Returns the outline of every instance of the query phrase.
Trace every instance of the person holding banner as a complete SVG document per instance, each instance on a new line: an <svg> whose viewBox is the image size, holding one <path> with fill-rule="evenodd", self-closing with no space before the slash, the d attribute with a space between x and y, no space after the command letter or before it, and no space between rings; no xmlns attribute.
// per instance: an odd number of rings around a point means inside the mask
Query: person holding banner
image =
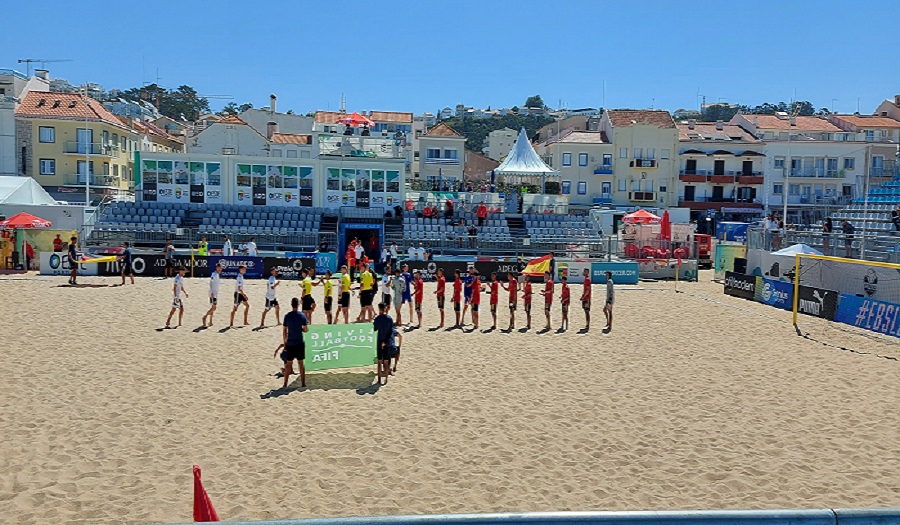
<svg viewBox="0 0 900 525"><path fill-rule="evenodd" d="M235 282L234 303L229 327L234 327L234 318L239 306L242 304L244 305L244 324L245 326L250 324L248 319L249 307L249 301L244 289L244 275L246 272L246 266L240 264Z"/></svg>
<svg viewBox="0 0 900 525"><path fill-rule="evenodd" d="M407 291L405 278L404 280L399 269L395 269L393 278L391 280L391 287L393 303L396 316L396 324L398 325L402 324L402 314L401 310L403 298Z"/></svg>
<svg viewBox="0 0 900 525"><path fill-rule="evenodd" d="M284 363L284 380L283 389L287 389L292 369L292 363L295 358L298 362L298 370L301 381L301 387L306 387L304 362L305 356L305 345L303 333L308 332L308 322L305 316L297 310L301 303L295 296L291 302L292 311L287 314L283 321L283 343L275 350L275 356L279 355L278 351L282 349L281 358Z"/></svg>
<svg viewBox="0 0 900 525"><path fill-rule="evenodd" d="M373 321L373 329L376 333L376 344L377 376L379 385L383 384L387 385L388 377L391 374L390 364L391 354L391 349L390 344L394 330L394 320L386 313L388 306L384 303L378 303L379 314ZM382 383L382 375L384 375L384 383Z"/></svg>
<svg viewBox="0 0 900 525"><path fill-rule="evenodd" d="M341 295L340 295L338 308L335 314L334 321L336 325L343 311L343 315L345 324L349 324L349 315L350 293L352 281L349 272L348 265L341 265L341 276L340 285Z"/></svg>
<svg viewBox="0 0 900 525"><path fill-rule="evenodd" d="M265 325L265 319L268 312L270 310L274 307L277 324L279 326L281 321L280 314L280 308L276 296L276 288L279 286L280 282L277 278L277 268L271 268L271 274L267 282L267 288L265 296L265 306L263 311L259 328L263 328Z"/></svg>
<svg viewBox="0 0 900 525"><path fill-rule="evenodd" d="M500 284L504 289L509 292L510 323L507 331L510 332L515 329L515 312L517 308L517 301L518 283L515 274L512 272L508 272L507 284Z"/></svg>
<svg viewBox="0 0 900 525"><path fill-rule="evenodd" d="M78 260L77 251L77 237L71 236L68 248L68 257L71 270L69 284L73 285L77 285L77 280L78 264L76 261Z"/></svg>
<svg viewBox="0 0 900 525"><path fill-rule="evenodd" d="M210 275L209 292L209 299L210 307L206 314L202 317L202 327L213 326L213 315L217 308L217 302L219 291L220 279L223 268L221 263L217 263L214 272ZM207 316L209 319L209 326L206 322Z"/></svg>
<svg viewBox="0 0 900 525"><path fill-rule="evenodd" d="M184 276L187 270L183 267L179 267L173 285L173 291L174 297L171 310L166 322L165 329L171 329L170 322L176 310L179 310L178 326L182 326L183 310L183 303L181 297L181 293L184 292L185 298L190 297L184 288Z"/></svg>
<svg viewBox="0 0 900 525"><path fill-rule="evenodd" d="M586 268L583 271L583 292L581 298L582 307L585 313L586 323L584 330L584 332L588 332L590 327L590 317L591 297L592 287L590 269Z"/></svg>
<svg viewBox="0 0 900 525"><path fill-rule="evenodd" d="M463 283L460 270L454 270L455 278L453 288L453 294L452 299L456 320L455 325L451 328L461 328L461 305Z"/></svg>
<svg viewBox="0 0 900 525"><path fill-rule="evenodd" d="M444 327L445 317L444 311L445 301L446 278L445 277L443 268L438 268L436 273L437 277L437 285L435 293L437 300L437 304L440 314L440 322L439 329Z"/></svg>

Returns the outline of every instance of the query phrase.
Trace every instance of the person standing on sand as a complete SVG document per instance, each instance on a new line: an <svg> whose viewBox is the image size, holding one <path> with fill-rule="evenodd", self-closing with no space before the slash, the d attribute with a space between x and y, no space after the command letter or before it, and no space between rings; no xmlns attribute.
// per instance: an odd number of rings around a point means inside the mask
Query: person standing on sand
<svg viewBox="0 0 900 525"><path fill-rule="evenodd" d="M541 292L545 300L545 309L546 325L545 329L549 332L551 325L551 312L554 290L554 283L551 272L547 271L544 275L545 279L545 289Z"/></svg>
<svg viewBox="0 0 900 525"><path fill-rule="evenodd" d="M607 280L606 287L606 298L605 305L603 310L607 320L607 324L605 330L611 331L613 318L613 308L615 292L614 288L614 284L611 271L607 271L605 274Z"/></svg>
<svg viewBox="0 0 900 525"><path fill-rule="evenodd" d="M213 326L213 315L217 308L217 303L219 291L221 272L222 274L222 267L221 263L217 263L214 272L210 275L209 292L209 301L210 307L206 314L202 317L202 323L203 327L207 327L206 319L209 318L209 327Z"/></svg>
<svg viewBox="0 0 900 525"><path fill-rule="evenodd" d="M422 305L424 298L424 281L422 277L421 272L417 270L414 274L413 287L413 293L415 305L415 309L417 316L417 329L421 329L422 317Z"/></svg>
<svg viewBox="0 0 900 525"><path fill-rule="evenodd" d="M461 318L461 322L465 324L465 317L470 307L473 290L474 278L473 276L474 268L469 268L466 275L463 280L463 286L464 304Z"/></svg>
<svg viewBox="0 0 900 525"><path fill-rule="evenodd" d="M248 315L249 311L249 301L244 289L244 275L246 271L246 266L240 265L238 269L238 274L235 281L234 304L231 314L230 327L234 327L234 318L239 306L243 303L244 307L244 325L249 325Z"/></svg>
<svg viewBox="0 0 900 525"><path fill-rule="evenodd" d="M122 266L121 273L122 281L121 285L126 285L126 276L130 276L131 284L135 284L132 264L133 262L133 258L132 251L128 242L124 242L123 245L124 250L122 255L118 258Z"/></svg>
<svg viewBox="0 0 900 525"><path fill-rule="evenodd" d="M414 308L412 296L412 276L409 272L409 265L404 263L403 266L403 273L400 275L405 282L406 286L402 296L401 305L409 302L409 323L411 324L413 317L413 310Z"/></svg>
<svg viewBox="0 0 900 525"><path fill-rule="evenodd" d="M461 310L462 292L463 282L460 270L455 270L454 273L453 293L452 300L456 319L456 323L452 328L461 328Z"/></svg>
<svg viewBox="0 0 900 525"><path fill-rule="evenodd" d="M443 268L437 268L437 285L435 293L437 300L437 304L440 315L440 324L437 328L444 328L445 316L444 310L445 304L446 279L445 277Z"/></svg>
<svg viewBox="0 0 900 525"><path fill-rule="evenodd" d="M77 237L71 236L68 248L68 257L71 270L69 284L73 285L77 285L78 260L77 251Z"/></svg>
<svg viewBox="0 0 900 525"><path fill-rule="evenodd" d="M399 269L394 269L394 275L391 281L392 298L396 316L395 323L399 325L402 324L402 314L401 310L402 306L403 298L407 291L406 282L403 278Z"/></svg>
<svg viewBox="0 0 900 525"><path fill-rule="evenodd" d="M343 311L343 315L345 324L349 324L349 309L352 280L349 274L349 269L347 265L341 265L340 292L338 308L334 317L334 324L337 324Z"/></svg>
<svg viewBox="0 0 900 525"><path fill-rule="evenodd" d="M531 309L533 292L530 275L526 274L524 275L523 292L523 303L527 321L526 330L531 330Z"/></svg>
<svg viewBox="0 0 900 525"><path fill-rule="evenodd" d="M561 278L561 297L560 304L561 302L562 319L560 331L564 331L568 329L568 313L570 301L570 290L567 281L567 276L563 275Z"/></svg>
<svg viewBox="0 0 900 525"><path fill-rule="evenodd" d="M589 331L590 325L590 317L591 297L592 287L590 271L587 267L583 271L583 292L581 298L582 307L584 311L586 320L585 332Z"/></svg>
<svg viewBox="0 0 900 525"><path fill-rule="evenodd" d="M278 350L283 348L281 358L285 365L283 390L287 388L292 370L292 363L295 358L298 362L298 370L301 381L301 387L306 387L304 362L305 356L305 345L303 333L308 331L308 322L305 316L298 311L300 304L299 298L294 297L291 301L292 312L287 313L283 321L283 343L277 348L274 356L278 356Z"/></svg>
<svg viewBox="0 0 900 525"><path fill-rule="evenodd" d="M302 313L306 318L308 323L312 324L312 315L316 307L315 301L312 295L312 290L313 282L310 276L310 270L304 267L301 271L301 281L298 285L302 288L301 301L301 307Z"/></svg>
<svg viewBox="0 0 900 525"><path fill-rule="evenodd" d="M173 315L177 309L179 313L177 326L182 326L183 308L183 303L181 297L181 293L184 292L185 298L190 297L184 288L184 276L187 270L183 267L179 267L173 285L173 291L174 297L171 309L164 328L171 329L170 323Z"/></svg>
<svg viewBox="0 0 900 525"><path fill-rule="evenodd" d="M509 292L509 299L510 321L509 326L507 330L511 332L515 327L515 313L517 306L517 301L518 283L513 272L508 272L506 285L501 283L501 285L504 289Z"/></svg>
<svg viewBox="0 0 900 525"><path fill-rule="evenodd" d="M261 316L260 328L265 327L265 319L268 312L274 307L277 324L280 325L280 309L276 294L276 288L279 286L280 282L277 278L277 269L273 267L271 270L271 274L267 282L267 288L265 296L265 306Z"/></svg>
<svg viewBox="0 0 900 525"><path fill-rule="evenodd" d="M333 316L332 312L333 302L333 293L332 270L326 270L325 278L320 278L319 282L315 285L322 284L324 287L324 308L327 318L327 324L333 324Z"/></svg>
<svg viewBox="0 0 900 525"><path fill-rule="evenodd" d="M479 273L477 270L473 270L472 275L473 279L473 283L471 287L471 298L470 298L472 309L471 313L472 317L472 321L474 326L472 331L477 331L479 326L479 313L482 289L483 287L482 283L479 277Z"/></svg>
<svg viewBox="0 0 900 525"><path fill-rule="evenodd" d="M394 330L394 321L386 312L388 306L384 303L379 303L378 308L379 314L373 321L373 329L376 333L376 341L377 375L379 384L387 384L389 375L391 375L390 363L391 355L390 341ZM382 374L384 377L384 383L382 383Z"/></svg>
<svg viewBox="0 0 900 525"><path fill-rule="evenodd" d="M489 302L490 306L490 310L492 317L492 325L490 330L496 330L497 324L497 308L499 301L499 284L498 277L496 272L491 272L491 278L490 287L488 292L490 296Z"/></svg>

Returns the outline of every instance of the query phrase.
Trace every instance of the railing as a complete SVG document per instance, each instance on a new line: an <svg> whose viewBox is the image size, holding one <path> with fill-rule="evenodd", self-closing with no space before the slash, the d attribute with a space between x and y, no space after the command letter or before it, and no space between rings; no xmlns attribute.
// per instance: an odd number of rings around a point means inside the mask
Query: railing
<svg viewBox="0 0 900 525"><path fill-rule="evenodd" d="M220 234L200 233L198 229L178 228L180 234L163 232L100 229L109 226L95 223L87 243L93 246L119 246L123 242L146 245L160 244L170 239L175 246L180 248L195 247L204 236L211 244L211 248L220 249L220 245L212 246L219 240ZM259 248L289 251L316 251L323 242L332 250L337 250L337 234L332 232L310 232L292 231L285 235L263 234L243 234L224 226L221 233L228 235L235 247L254 238Z"/></svg>
<svg viewBox="0 0 900 525"><path fill-rule="evenodd" d="M90 175L90 184L93 186L102 186L119 187L120 178L109 175ZM64 177L64 181L65 185L85 185L88 177L84 174L66 174Z"/></svg>
<svg viewBox="0 0 900 525"><path fill-rule="evenodd" d="M401 139L367 136L354 136L319 134L319 155L353 157L403 159L405 154Z"/></svg>
<svg viewBox="0 0 900 525"><path fill-rule="evenodd" d="M458 165L460 162L458 158L440 158L426 157L424 161L425 164L448 165Z"/></svg>
<svg viewBox="0 0 900 525"><path fill-rule="evenodd" d="M688 200L683 196L678 196L679 203L699 202L722 203L759 203L759 198L754 199L750 199L738 197L716 197L704 195L702 196L696 196L692 199Z"/></svg>
<svg viewBox="0 0 900 525"><path fill-rule="evenodd" d="M601 166L595 169L594 172L595 175L609 175L613 174L613 167L609 165L601 165Z"/></svg>
<svg viewBox="0 0 900 525"><path fill-rule="evenodd" d="M529 258L541 256L553 252L557 258L609 258L616 253L616 237L558 238L545 237L529 238L513 238L508 241L491 241L481 238L471 238L467 236L457 235L452 238L422 239L412 240L404 236L386 234L385 242L389 244L395 242L402 248L406 248L411 242L417 245L421 242L431 248L436 255L488 256L497 257L521 257Z"/></svg>
<svg viewBox="0 0 900 525"><path fill-rule="evenodd" d="M635 159L629 162L630 167L637 168L657 168L657 161L654 159Z"/></svg>
<svg viewBox="0 0 900 525"><path fill-rule="evenodd" d="M881 167L870 167L870 177L894 177L900 174L900 167L893 165L888 165Z"/></svg>
<svg viewBox="0 0 900 525"><path fill-rule="evenodd" d="M84 154L110 156L117 156L119 150L118 145L98 143L88 143L77 141L66 141L64 144L64 152L70 154Z"/></svg>
<svg viewBox="0 0 900 525"><path fill-rule="evenodd" d="M629 200L634 201L655 201L655 192L646 192L634 191L629 193Z"/></svg>
<svg viewBox="0 0 900 525"><path fill-rule="evenodd" d="M789 177L806 178L845 178L845 170L818 168L810 168L791 168Z"/></svg>
<svg viewBox="0 0 900 525"><path fill-rule="evenodd" d="M900 237L885 235L857 230L853 235L847 235L837 232L829 234L823 234L820 226L814 226L807 230L789 229L785 231L772 231L756 228L748 230L747 245L749 249L760 249L770 251L776 251L794 244L803 243L817 249L826 255L848 258L861 258L865 260L896 263L900 263ZM840 224L834 224L837 229Z"/></svg>
<svg viewBox="0 0 900 525"><path fill-rule="evenodd" d="M759 176L763 176L765 172L759 171L754 171L746 172L742 170L722 170L718 172L715 170L683 169L679 171L679 175L691 175L714 176Z"/></svg>

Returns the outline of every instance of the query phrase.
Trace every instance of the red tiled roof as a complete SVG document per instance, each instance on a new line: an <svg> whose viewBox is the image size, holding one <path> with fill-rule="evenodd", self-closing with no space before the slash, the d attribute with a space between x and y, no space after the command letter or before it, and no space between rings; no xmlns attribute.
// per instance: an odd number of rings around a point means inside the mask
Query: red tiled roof
<svg viewBox="0 0 900 525"><path fill-rule="evenodd" d="M760 142L759 139L739 125L726 123L722 124L723 129L719 131L716 127L716 123L708 122L696 122L692 130L687 122L678 122L676 126L679 132L679 141L704 140L713 140L717 137L727 137L732 140L737 140L745 142ZM698 137L691 137L692 133L700 136Z"/></svg>
<svg viewBox="0 0 900 525"><path fill-rule="evenodd" d="M312 137L309 135L289 134L283 133L273 133L271 141L274 143L281 144L307 145L311 144Z"/></svg>
<svg viewBox="0 0 900 525"><path fill-rule="evenodd" d="M662 128L675 128L675 124L670 113L664 110L644 110L622 109L615 109L613 110L608 110L609 119L614 127L626 127L643 124L648 125L653 125Z"/></svg>
<svg viewBox="0 0 900 525"><path fill-rule="evenodd" d="M370 120L376 122L410 124L413 122L413 113L409 112L392 112L372 111L367 115Z"/></svg>
<svg viewBox="0 0 900 525"><path fill-rule="evenodd" d="M775 115L744 114L743 117L759 129L795 130L800 131L841 132L840 128L822 118L811 116L800 116L794 117L796 124L793 126L790 125L790 119L782 119Z"/></svg>
<svg viewBox="0 0 900 525"><path fill-rule="evenodd" d="M604 131L578 131L574 130L569 133L562 136L558 141L560 143L598 144L609 144L610 142ZM550 143L557 142L557 139L552 139L547 142Z"/></svg>
<svg viewBox="0 0 900 525"><path fill-rule="evenodd" d="M458 133L451 127L445 123L440 123L427 131L427 136L449 137L453 137L464 138Z"/></svg>
<svg viewBox="0 0 900 525"><path fill-rule="evenodd" d="M832 118L838 119L849 124L862 128L900 128L900 122L889 117L877 116L851 115L836 115L832 115Z"/></svg>
<svg viewBox="0 0 900 525"><path fill-rule="evenodd" d="M322 111L316 111L314 118L315 123L321 123L332 124L337 123L338 120L344 116L344 114L338 112Z"/></svg>
<svg viewBox="0 0 900 525"><path fill-rule="evenodd" d="M16 110L16 116L24 118L52 118L72 120L82 120L86 118L90 121L99 121L119 127L125 127L119 119L105 108L100 102L91 98L87 99L89 103L86 107L84 98L78 93L67 93L36 91L30 91Z"/></svg>
<svg viewBox="0 0 900 525"><path fill-rule="evenodd" d="M248 125L236 115L230 114L218 120L218 123L225 124Z"/></svg>

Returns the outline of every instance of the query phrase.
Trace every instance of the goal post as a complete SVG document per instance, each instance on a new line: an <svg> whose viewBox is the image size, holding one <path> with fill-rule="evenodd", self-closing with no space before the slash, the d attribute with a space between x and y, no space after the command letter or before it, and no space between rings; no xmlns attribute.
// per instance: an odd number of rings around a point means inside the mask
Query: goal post
<svg viewBox="0 0 900 525"><path fill-rule="evenodd" d="M794 328L798 326L798 313L811 314L833 320L841 296L854 296L877 302L900 305L900 264L861 260L813 254L796 254L795 259L792 305L792 317ZM819 315L821 309L830 311L829 315Z"/></svg>

